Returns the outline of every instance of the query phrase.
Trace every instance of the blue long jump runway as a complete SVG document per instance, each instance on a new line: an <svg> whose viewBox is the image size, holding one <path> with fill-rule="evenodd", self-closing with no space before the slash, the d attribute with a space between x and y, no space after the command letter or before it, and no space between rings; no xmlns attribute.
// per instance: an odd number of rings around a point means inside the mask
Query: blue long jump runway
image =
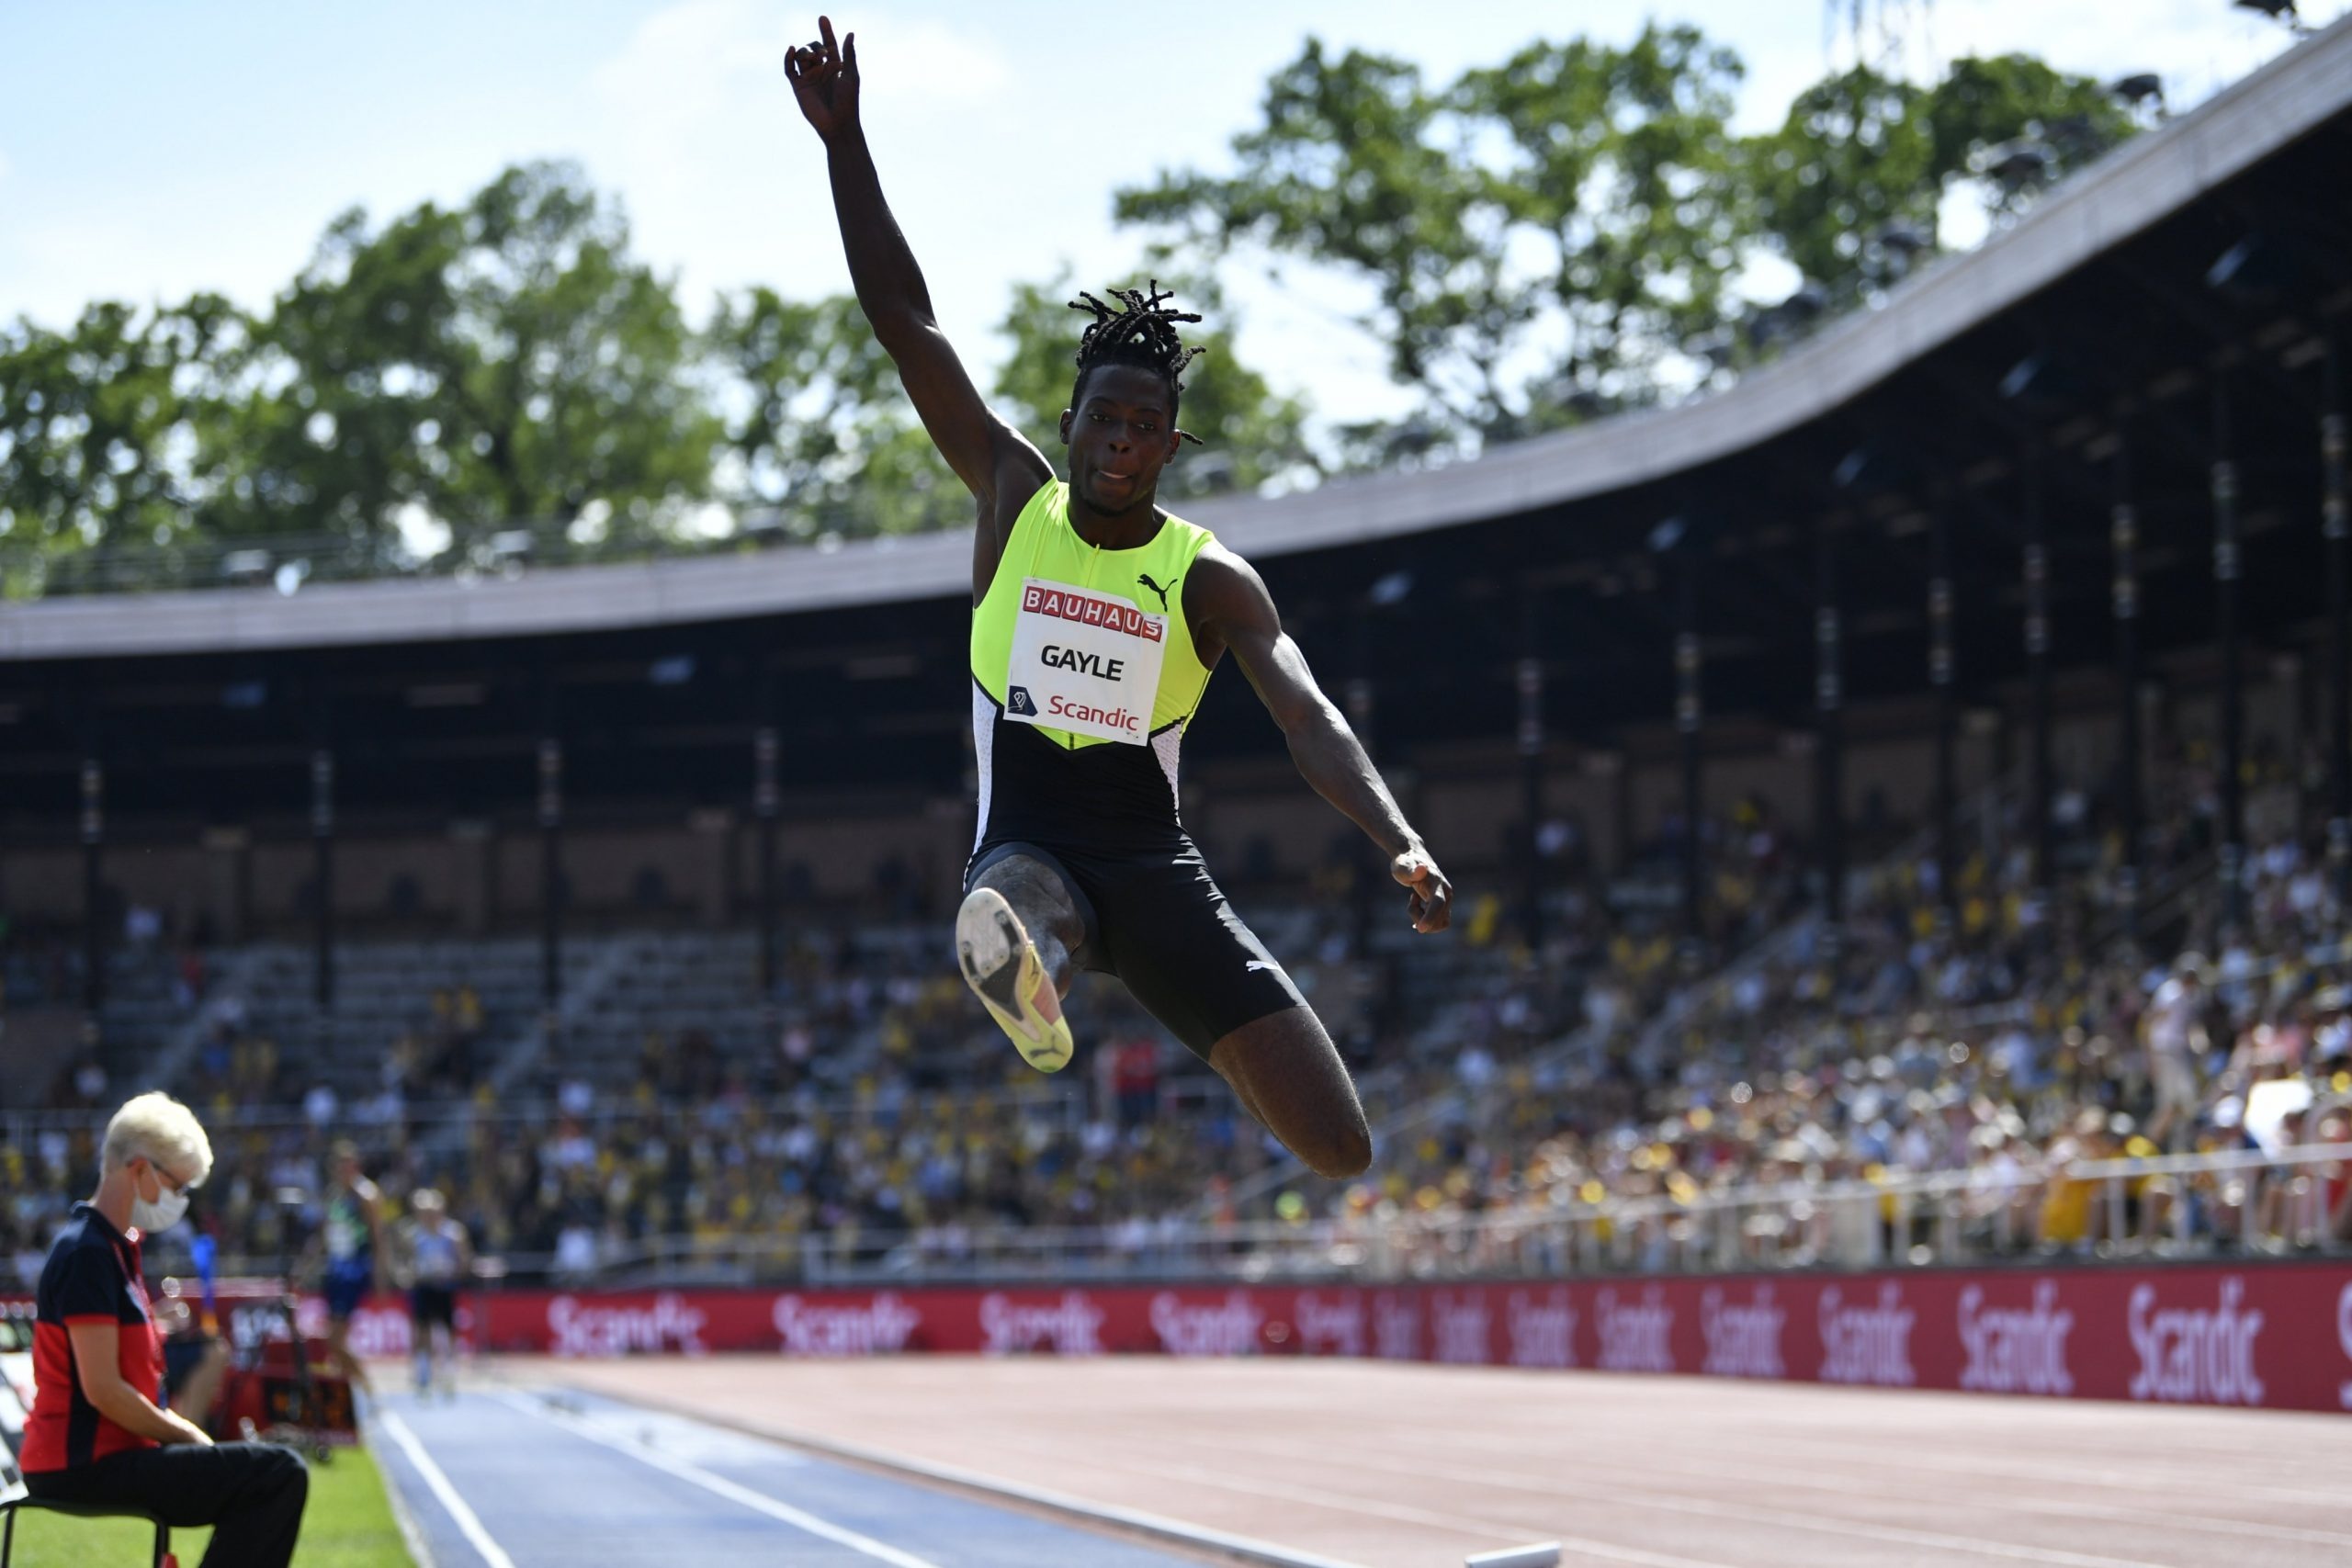
<svg viewBox="0 0 2352 1568"><path fill-rule="evenodd" d="M1089 1568L1164 1568L1197 1562L819 1459L723 1429L591 1395L516 1390L467 1390L452 1404L387 1395L371 1421L371 1448L439 1568L631 1568L647 1563L807 1564L828 1568L1031 1568L1042 1564L1085 1564Z"/></svg>

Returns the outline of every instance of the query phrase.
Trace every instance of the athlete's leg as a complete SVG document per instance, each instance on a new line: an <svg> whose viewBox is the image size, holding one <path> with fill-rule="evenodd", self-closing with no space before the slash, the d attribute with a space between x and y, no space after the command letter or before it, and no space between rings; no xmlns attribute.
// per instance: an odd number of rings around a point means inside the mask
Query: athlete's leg
<svg viewBox="0 0 2352 1568"><path fill-rule="evenodd" d="M1328 1033L1309 1007L1296 1006L1245 1023L1216 1041L1208 1059L1250 1112L1317 1174L1335 1179L1360 1175L1370 1164L1373 1146L1365 1116L1350 1076Z"/></svg>
<svg viewBox="0 0 2352 1568"><path fill-rule="evenodd" d="M1044 856L1015 852L987 860L974 875L956 919L956 936L959 969L976 996L1031 1066L1046 1072L1057 1071L1069 1061L1074 1045L1060 1005L1074 975L1073 954L1084 944L1086 925L1077 893L1058 868Z"/></svg>
<svg viewBox="0 0 2352 1568"><path fill-rule="evenodd" d="M974 880L973 890L991 888L1005 899L1035 944L1046 975L1052 979L1057 998L1067 995L1074 976L1072 956L1084 942L1084 921L1069 886L1057 868L1035 855L1016 852L988 864Z"/></svg>

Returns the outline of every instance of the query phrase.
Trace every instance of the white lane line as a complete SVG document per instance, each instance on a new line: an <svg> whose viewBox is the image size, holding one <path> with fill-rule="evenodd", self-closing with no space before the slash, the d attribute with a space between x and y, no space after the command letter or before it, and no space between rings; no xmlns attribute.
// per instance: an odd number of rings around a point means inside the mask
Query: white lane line
<svg viewBox="0 0 2352 1568"><path fill-rule="evenodd" d="M624 1454L722 1497L808 1533L899 1568L941 1568L938 1564L829 1521L696 1466L600 1430L594 1422L561 1415L538 1403L502 1390L494 1397L589 1441Z"/></svg>
<svg viewBox="0 0 2352 1568"><path fill-rule="evenodd" d="M487 1531L480 1519L399 1415L387 1411L379 1413L377 1421L406 1455L431 1491L457 1524L460 1532L490 1568L516 1568L513 1560Z"/></svg>

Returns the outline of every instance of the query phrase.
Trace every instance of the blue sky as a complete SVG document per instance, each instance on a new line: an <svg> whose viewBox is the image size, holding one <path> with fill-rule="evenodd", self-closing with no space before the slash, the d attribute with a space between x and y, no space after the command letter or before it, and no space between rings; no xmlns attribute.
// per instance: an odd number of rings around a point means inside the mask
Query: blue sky
<svg viewBox="0 0 2352 1568"><path fill-rule="evenodd" d="M817 145L795 115L778 64L785 44L813 34L813 6L757 0L415 0L401 6L0 2L0 316L62 324L94 297L151 301L212 288L257 306L298 270L329 219L356 204L380 217L428 197L457 201L514 160L569 155L628 204L641 253L675 276L697 316L716 291L761 281L802 297L845 288ZM1679 5L1476 3L1443 7L1374 0L1227 0L1116 12L1049 4L887 2L837 6L835 21L859 31L871 137L892 199L931 276L944 326L982 367L999 352L990 331L1014 280L1047 277L1066 260L1097 283L1123 275L1139 244L1110 225L1109 192L1167 165L1217 163L1230 135L1249 123L1262 79L1310 34L1411 57L1441 79L1572 22L1600 37L1627 38L1650 16L1696 22L1749 62L1744 120L1762 125L1844 52L1817 0L1687 0ZM2160 70L2177 105L2197 101L2288 45L2282 28L2217 0L1910 0L1913 69L1961 52L2030 48L2068 68L2102 74ZM1237 287L1245 355L1332 417L1363 417L1395 409L1374 347L1344 326L1351 297L1255 277ZM2333 20L2352 0L2305 0L2309 20Z"/></svg>

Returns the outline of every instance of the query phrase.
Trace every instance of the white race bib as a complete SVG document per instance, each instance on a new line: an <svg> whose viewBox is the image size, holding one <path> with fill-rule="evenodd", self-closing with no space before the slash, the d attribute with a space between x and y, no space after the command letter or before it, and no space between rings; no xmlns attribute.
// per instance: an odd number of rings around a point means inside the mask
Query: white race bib
<svg viewBox="0 0 2352 1568"><path fill-rule="evenodd" d="M1007 718L1080 735L1139 745L1148 745L1152 711L1161 671L1168 616L1142 613L1132 602L1089 590L1025 578L1012 635L1005 708Z"/></svg>

